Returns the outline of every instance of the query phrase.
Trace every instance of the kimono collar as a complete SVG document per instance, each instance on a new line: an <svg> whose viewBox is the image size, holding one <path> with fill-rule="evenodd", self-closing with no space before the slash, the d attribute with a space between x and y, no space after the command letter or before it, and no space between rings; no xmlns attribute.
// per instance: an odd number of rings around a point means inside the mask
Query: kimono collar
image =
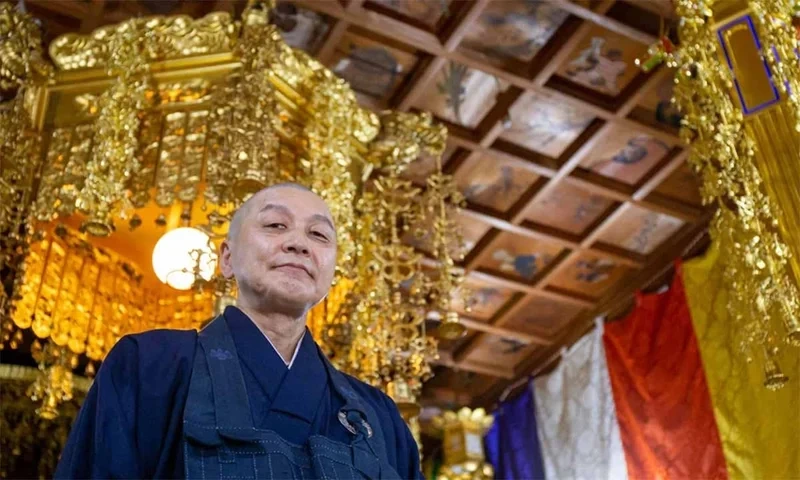
<svg viewBox="0 0 800 480"><path fill-rule="evenodd" d="M298 345L292 370L288 370L287 366L276 350L271 346L267 338L249 317L238 308L230 306L225 309L224 315L233 338L242 364L251 372L271 401L271 410L284 412L303 419L309 423L313 421L319 403L328 383L327 373L318 348L310 332L307 329Z"/></svg>

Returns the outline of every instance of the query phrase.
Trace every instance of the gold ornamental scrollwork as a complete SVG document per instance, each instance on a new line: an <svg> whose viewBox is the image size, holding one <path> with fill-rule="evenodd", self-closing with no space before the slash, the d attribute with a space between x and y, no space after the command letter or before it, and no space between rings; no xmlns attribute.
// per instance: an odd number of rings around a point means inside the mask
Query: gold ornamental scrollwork
<svg viewBox="0 0 800 480"><path fill-rule="evenodd" d="M160 16L145 17L134 21L148 32L144 50L145 60L151 62L192 56L231 52L237 36L237 26L228 13L215 11L198 20L184 15L168 17ZM119 25L112 25L97 29L91 35L69 34L59 37L50 44L49 51L50 57L59 70L64 71L106 67L112 56L111 45L117 35L124 35L124 28Z"/></svg>
<svg viewBox="0 0 800 480"><path fill-rule="evenodd" d="M26 85L31 86L34 81L49 76L52 72L52 67L44 60L40 28L32 18L17 11L11 3L2 2L0 6L0 58L0 91L15 90Z"/></svg>

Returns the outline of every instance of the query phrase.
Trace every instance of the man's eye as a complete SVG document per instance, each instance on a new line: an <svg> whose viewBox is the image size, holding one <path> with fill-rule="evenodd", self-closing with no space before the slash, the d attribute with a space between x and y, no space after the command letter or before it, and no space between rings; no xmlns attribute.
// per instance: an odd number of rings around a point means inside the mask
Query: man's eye
<svg viewBox="0 0 800 480"><path fill-rule="evenodd" d="M319 238L327 241L328 239L328 237L324 234L320 232L314 231L312 231L312 235L313 235Z"/></svg>
<svg viewBox="0 0 800 480"><path fill-rule="evenodd" d="M265 226L268 228L285 229L286 227L284 224L280 223L270 223Z"/></svg>

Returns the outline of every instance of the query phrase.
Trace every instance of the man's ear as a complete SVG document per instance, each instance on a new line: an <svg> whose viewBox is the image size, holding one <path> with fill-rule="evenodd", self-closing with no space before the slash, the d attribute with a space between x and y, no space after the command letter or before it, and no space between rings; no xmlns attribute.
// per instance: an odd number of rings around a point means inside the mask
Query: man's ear
<svg viewBox="0 0 800 480"><path fill-rule="evenodd" d="M231 254L231 247L229 241L226 239L221 243L220 248L219 260L220 264L220 269L225 279L229 279L233 277L233 270Z"/></svg>

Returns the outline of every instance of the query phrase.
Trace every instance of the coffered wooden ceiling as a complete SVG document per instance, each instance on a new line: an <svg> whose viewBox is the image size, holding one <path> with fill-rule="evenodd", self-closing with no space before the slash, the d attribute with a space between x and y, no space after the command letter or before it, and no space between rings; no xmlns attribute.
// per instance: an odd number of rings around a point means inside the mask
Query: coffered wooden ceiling
<svg viewBox="0 0 800 480"><path fill-rule="evenodd" d="M425 388L425 403L490 405L513 380L541 371L556 359L561 348L590 330L596 315L620 315L636 290L657 284L675 260L699 241L708 224L709 212L701 207L696 178L686 164L687 151L678 136L679 115L670 104L672 73L663 67L645 75L633 63L672 21L670 0L625 1L603 0L474 0L301 0L280 3L274 20L292 46L309 51L351 84L364 105L375 109L428 110L449 127L450 136L445 161L469 202L460 217L468 253L463 263L474 307L466 313L463 298L454 299L454 307L462 311L469 334L457 341L444 342L436 377ZM48 40L66 32L84 32L134 16L183 13L198 17L215 10L240 14L245 1L222 0L195 2L172 0L25 0L27 10L42 20ZM408 177L420 183L433 166L429 158L414 163Z"/></svg>

